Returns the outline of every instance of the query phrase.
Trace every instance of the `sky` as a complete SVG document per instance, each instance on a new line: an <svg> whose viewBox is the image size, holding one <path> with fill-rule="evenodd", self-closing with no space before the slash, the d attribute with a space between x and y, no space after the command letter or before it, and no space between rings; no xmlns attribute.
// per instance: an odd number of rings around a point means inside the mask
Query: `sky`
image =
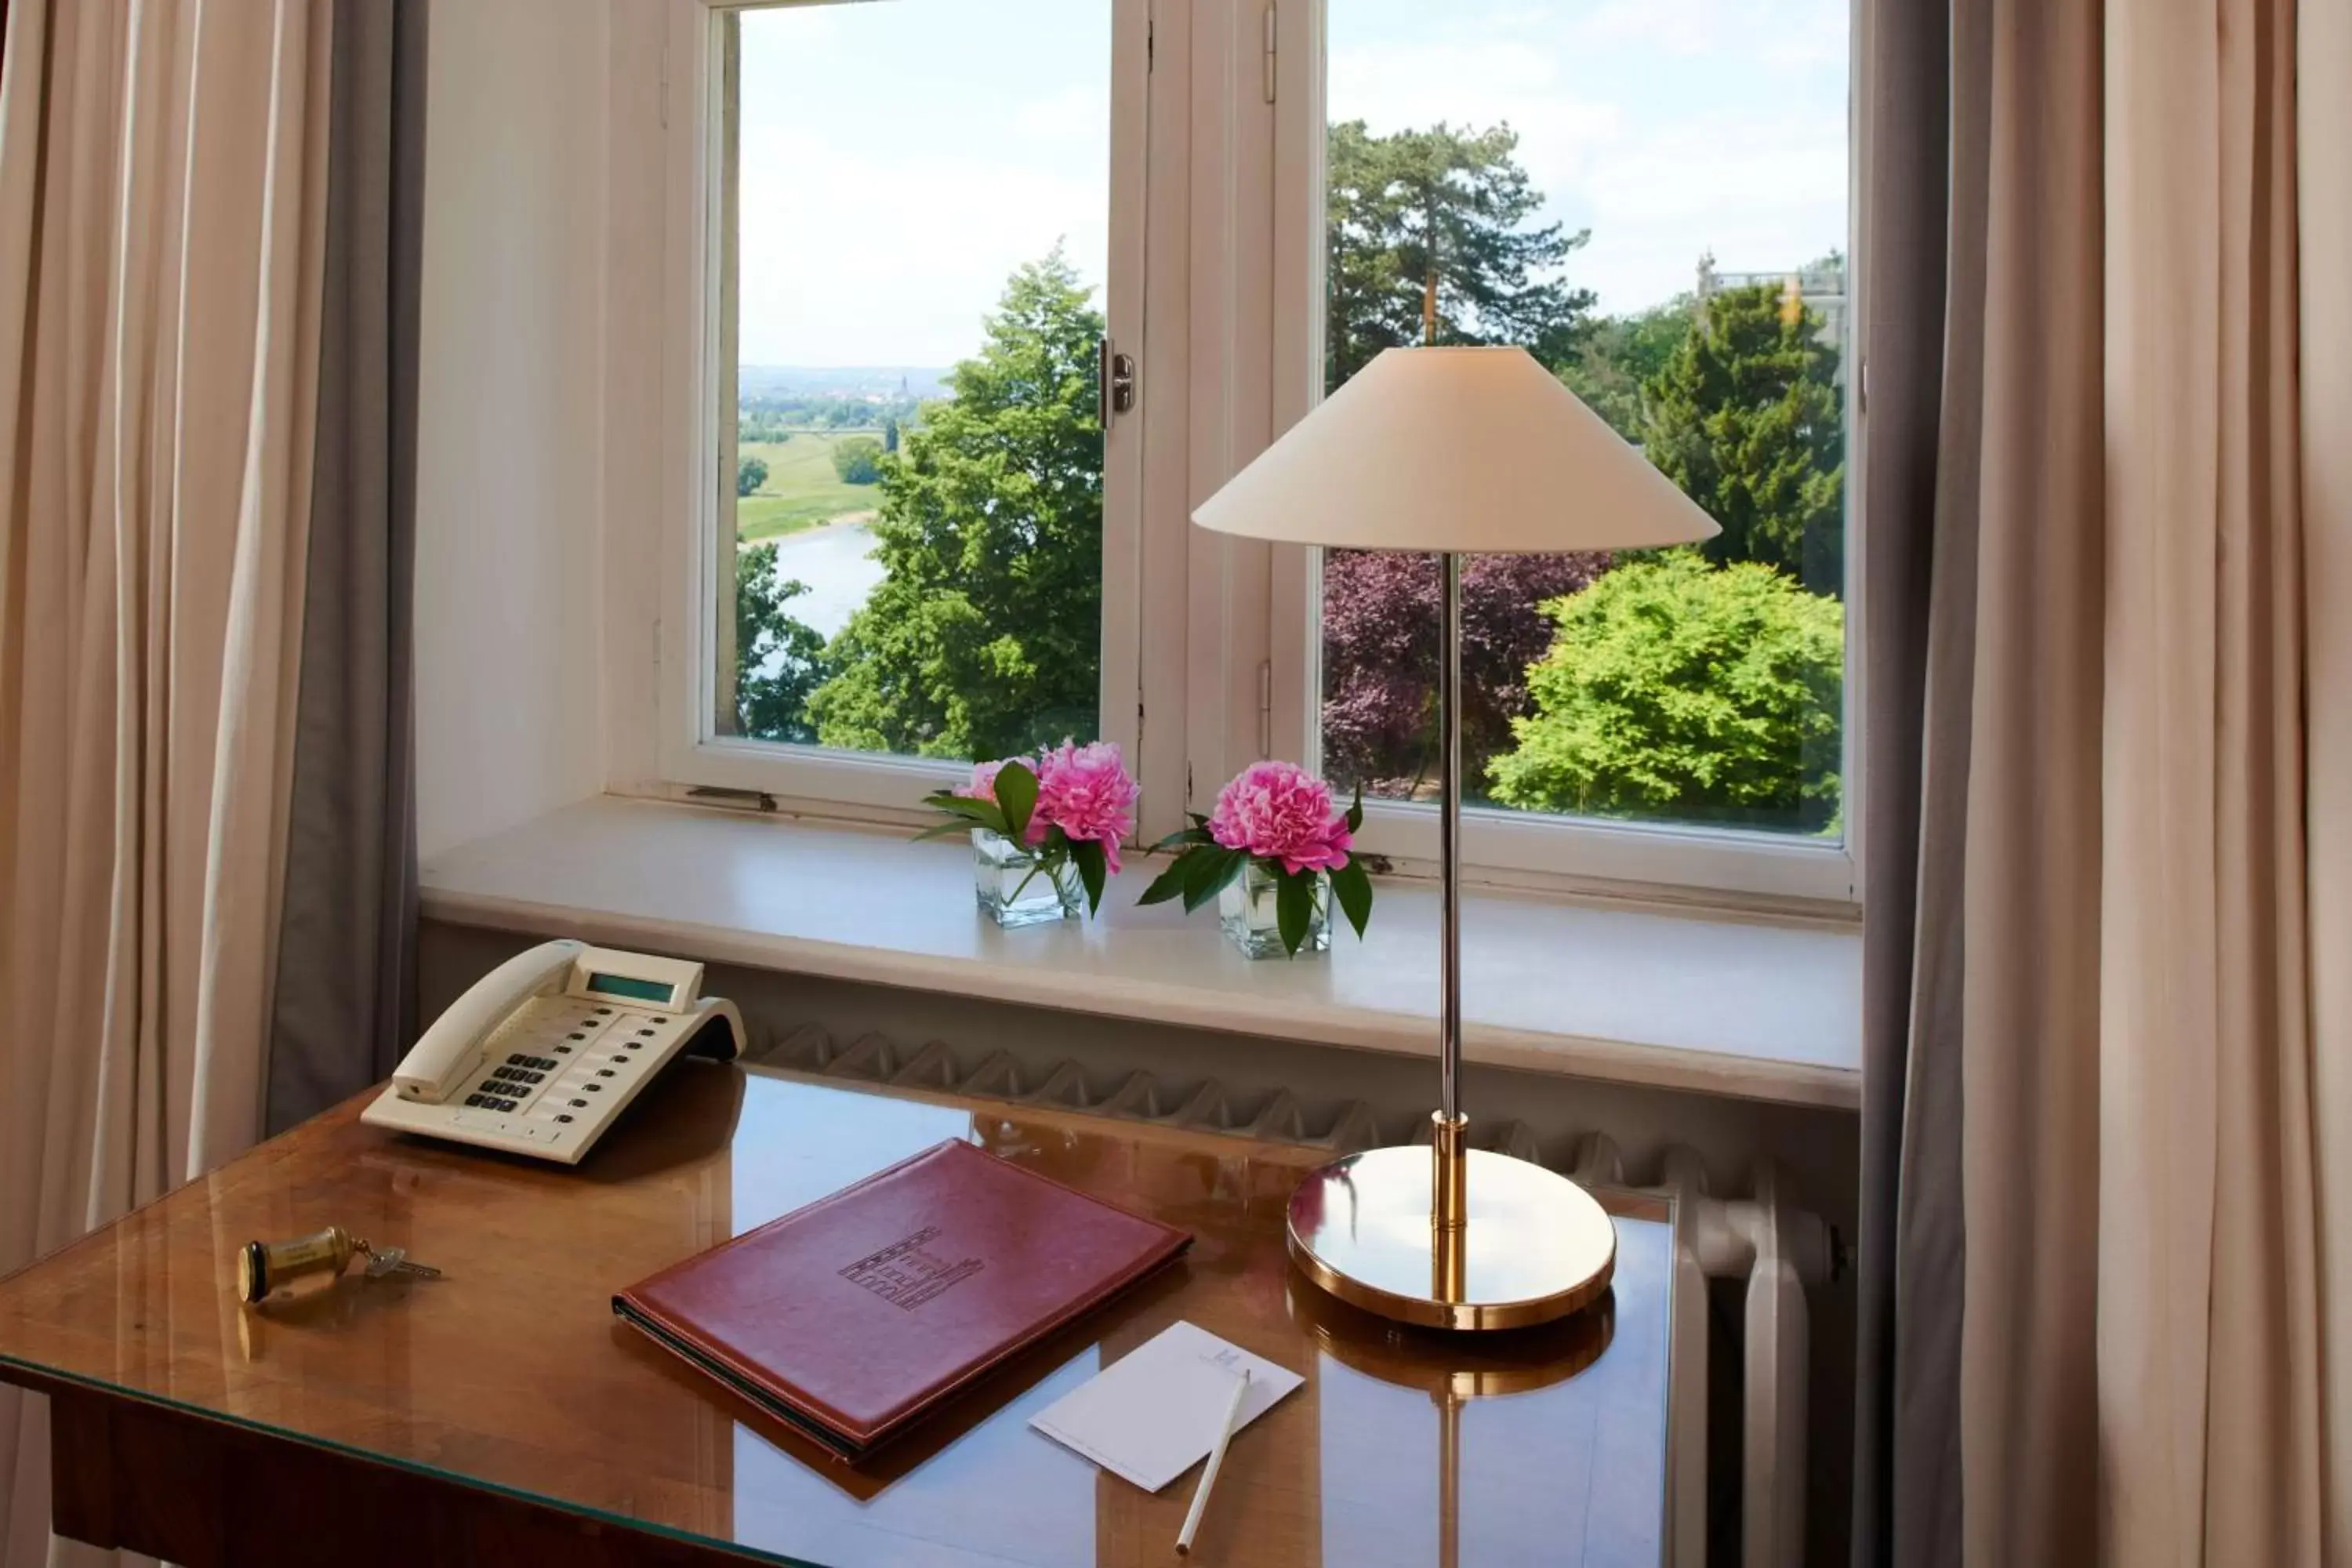
<svg viewBox="0 0 2352 1568"><path fill-rule="evenodd" d="M1110 0L881 0L748 12L741 22L740 359L748 364L946 366L975 347L979 321L1013 268L1060 243L1087 281L1102 278L1108 208ZM1702 252L1726 271L1781 271L1847 245L1848 8L1835 0L1328 0L1328 112L1382 132L1444 121L1481 129L1505 120L1521 133L1520 156L1551 217L1592 235L1564 269L1570 283L1596 290L1604 311L1641 309L1690 288Z"/></svg>

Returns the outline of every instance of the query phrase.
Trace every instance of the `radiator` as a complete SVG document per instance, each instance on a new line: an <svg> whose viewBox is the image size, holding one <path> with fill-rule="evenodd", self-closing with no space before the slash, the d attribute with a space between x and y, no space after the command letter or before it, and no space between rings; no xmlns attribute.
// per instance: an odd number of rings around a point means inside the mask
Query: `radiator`
<svg viewBox="0 0 2352 1568"><path fill-rule="evenodd" d="M1820 1218L1787 1202L1777 1171L1767 1163L1754 1173L1750 1195L1734 1199L1712 1193L1704 1163L1689 1148L1668 1147L1653 1173L1630 1171L1607 1135L1592 1131L1577 1140L1568 1173L1582 1183L1668 1194L1675 1199L1674 1366L1666 1560L1676 1568L1703 1568L1708 1555L1708 1279L1745 1280L1739 1552L1743 1568L1794 1568L1804 1561L1809 1354L1808 1289L1826 1283L1843 1265L1838 1237ZM1026 1062L998 1050L968 1068L940 1041L908 1050L876 1034L839 1047L823 1029L807 1026L756 1054L764 1063L818 1077L940 1091L1298 1145L1342 1154L1381 1142L1376 1117L1360 1100L1309 1108L1285 1089L1240 1096L1210 1079L1179 1093L1143 1071L1131 1072L1105 1094L1074 1061ZM1516 1120L1473 1124L1475 1145L1536 1162L1539 1141Z"/></svg>

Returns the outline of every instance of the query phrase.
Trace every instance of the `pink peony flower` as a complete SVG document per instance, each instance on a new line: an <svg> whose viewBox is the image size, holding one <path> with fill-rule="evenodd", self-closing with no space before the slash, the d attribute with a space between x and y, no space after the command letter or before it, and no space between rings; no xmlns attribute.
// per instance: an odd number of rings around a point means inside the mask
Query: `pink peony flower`
<svg viewBox="0 0 2352 1568"><path fill-rule="evenodd" d="M1003 760L975 763L969 782L954 788L952 792L955 795L995 803L994 780L1005 763Z"/></svg>
<svg viewBox="0 0 2352 1568"><path fill-rule="evenodd" d="M1072 840L1095 840L1104 845L1108 868L1116 873L1120 868L1119 842L1134 829L1134 808L1140 788L1125 768L1118 745L1099 741L1081 747L1066 740L1060 747L1044 751L1036 762L1040 793L1028 834L1030 843L1041 842L1048 827L1058 827Z"/></svg>
<svg viewBox="0 0 2352 1568"><path fill-rule="evenodd" d="M1335 870L1347 863L1352 840L1344 812L1337 807L1328 786L1292 763L1269 761L1253 763L1221 789L1208 828L1216 843L1264 859L1278 860L1291 875L1305 869Z"/></svg>

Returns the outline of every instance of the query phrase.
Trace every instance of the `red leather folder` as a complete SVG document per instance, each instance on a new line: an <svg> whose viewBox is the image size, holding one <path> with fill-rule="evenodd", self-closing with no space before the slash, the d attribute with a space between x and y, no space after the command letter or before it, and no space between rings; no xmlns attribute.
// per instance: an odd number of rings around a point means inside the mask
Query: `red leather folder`
<svg viewBox="0 0 2352 1568"><path fill-rule="evenodd" d="M1130 1213L958 1141L942 1142L826 1197L655 1275L614 1298L614 1313L745 1399L847 1458L861 1458L1000 1363L1172 1261L1191 1243L1190 1234Z"/></svg>

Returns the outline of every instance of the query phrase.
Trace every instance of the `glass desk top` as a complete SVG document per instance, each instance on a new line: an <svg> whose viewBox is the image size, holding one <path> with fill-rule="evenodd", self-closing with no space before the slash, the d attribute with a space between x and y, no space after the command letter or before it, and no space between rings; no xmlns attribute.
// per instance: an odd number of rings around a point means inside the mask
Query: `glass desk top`
<svg viewBox="0 0 2352 1568"><path fill-rule="evenodd" d="M1234 1439L1192 1561L1204 1564L1658 1563L1668 1458L1669 1208L1644 1195L1602 1194L1620 1230L1616 1282L1601 1307L1554 1329L1468 1339L1393 1328L1326 1298L1287 1263L1284 1203L1311 1151L1016 1106L814 1082L764 1069L685 1061L652 1089L579 1168L561 1168L365 1129L355 1100L0 1282L0 1380L100 1388L667 1534L820 1567L1170 1563L1194 1474L1147 1495L1026 1427L1028 1416L1181 1318L1305 1374L1307 1384ZM848 1468L723 1394L611 1317L613 1290L947 1137L961 1139L1194 1232L1194 1247L1173 1269L1004 1369L866 1466ZM236 1252L247 1240L291 1238L333 1223L446 1272L434 1281L347 1279L258 1310L237 1303Z"/></svg>

